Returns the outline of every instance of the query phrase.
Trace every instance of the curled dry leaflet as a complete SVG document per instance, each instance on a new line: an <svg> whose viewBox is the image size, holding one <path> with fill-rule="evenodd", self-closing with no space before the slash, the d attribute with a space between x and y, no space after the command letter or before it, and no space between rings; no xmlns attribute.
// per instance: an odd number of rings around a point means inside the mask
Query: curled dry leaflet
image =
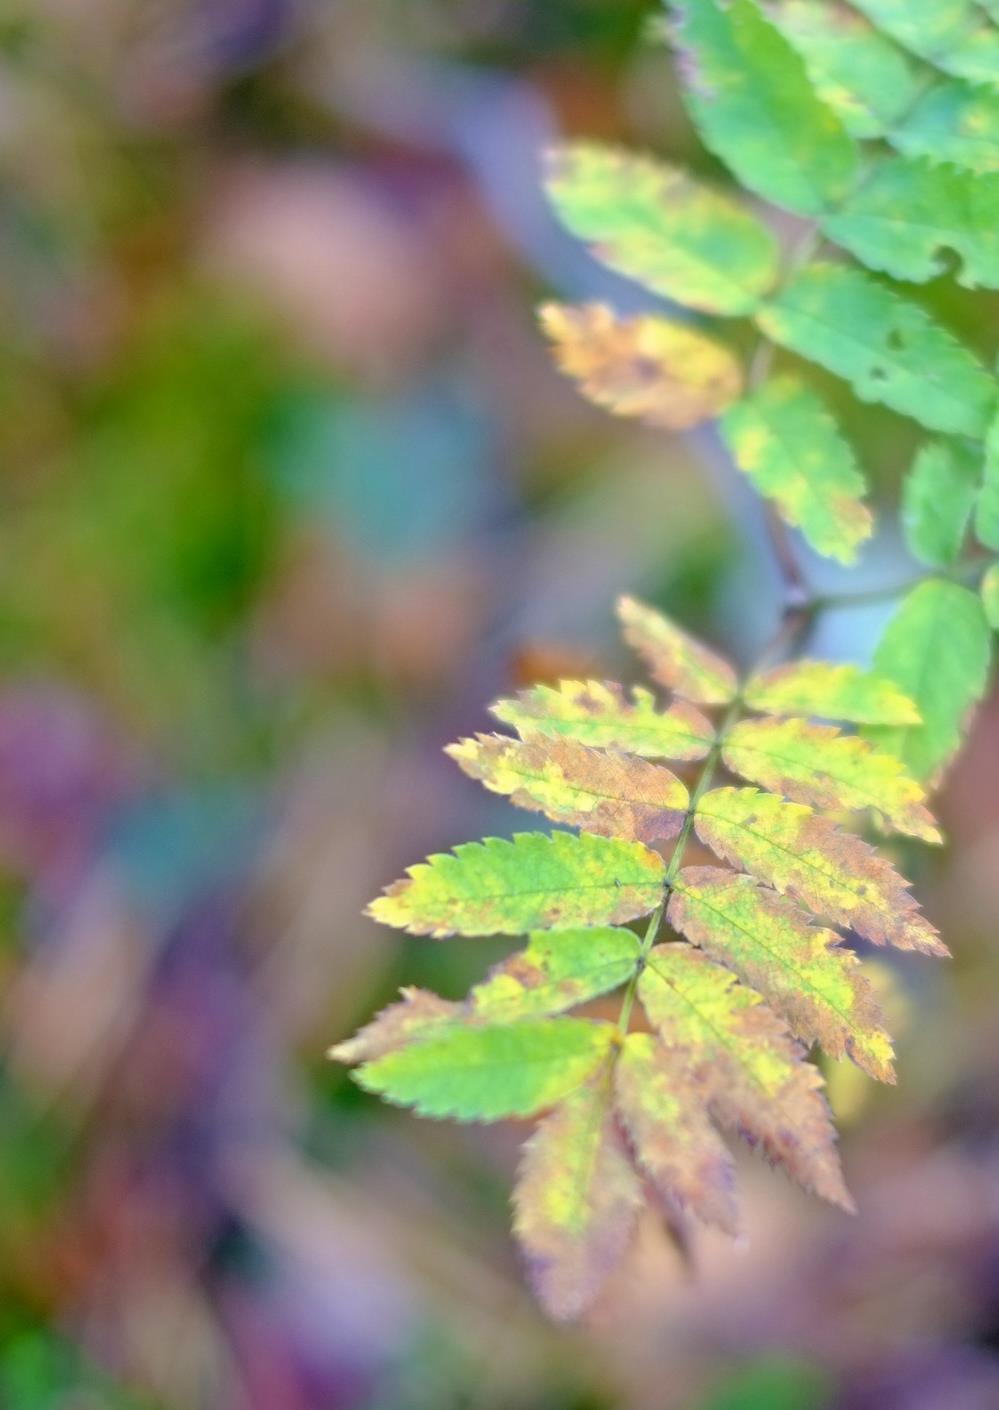
<svg viewBox="0 0 999 1410"><path fill-rule="evenodd" d="M999 383L984 358L943 325L912 289L952 269L962 287L999 289L999 26L984 0L685 0L671 5L669 29L692 122L737 184L718 188L664 161L587 141L549 153L545 185L559 220L604 263L650 292L649 312L623 317L607 306L546 304L540 318L558 364L599 407L668 433L715 420L733 462L763 498L788 596L787 624L806 627L829 601L809 592L794 539L848 566L874 529L861 453L840 429L829 387L907 419L925 432L902 487L901 532L922 573L885 597L899 597L869 671L810 659L757 670L746 676L651 607L626 597L618 605L624 632L657 689L569 679L496 702L492 712L506 731L460 740L447 751L466 774L557 827L463 845L414 867L369 907L375 919L425 937L523 935L527 942L457 1002L414 989L333 1050L366 1089L427 1116L477 1120L538 1117L516 1177L514 1226L542 1302L556 1318L579 1317L624 1255L642 1205L651 1201L672 1224L693 1218L734 1232L739 1218L729 1139L740 1136L809 1192L851 1209L813 1047L892 1083L893 1049L869 983L845 936L932 957L948 953L894 866L850 822L933 845L942 841L925 796L954 754L990 674L991 630L999 621ZM663 298L692 312L664 316Z"/></svg>
<svg viewBox="0 0 999 1410"><path fill-rule="evenodd" d="M935 956L947 952L896 871L876 849L826 816L867 811L882 827L930 842L941 840L919 784L894 756L813 716L900 730L919 727L919 709L889 678L806 660L739 682L731 666L652 609L627 597L618 605L626 637L673 700L661 709L648 691L570 680L495 702L492 713L516 732L462 739L447 750L464 771L520 806L579 831L531 832L466 844L414 867L369 907L378 921L432 937L526 934L527 946L499 964L461 1003L412 989L332 1054L354 1065L361 1086L428 1116L485 1121L544 1114L525 1148L514 1197L515 1227L543 1302L556 1317L581 1314L623 1253L646 1198L734 1232L739 1217L725 1133L738 1133L809 1191L851 1209L818 1070L806 1057L813 1043L888 1083L894 1080L891 1042L860 965L833 924L873 942ZM564 1015L619 988L623 992L618 1022ZM686 865L687 846L695 837L729 866Z"/></svg>

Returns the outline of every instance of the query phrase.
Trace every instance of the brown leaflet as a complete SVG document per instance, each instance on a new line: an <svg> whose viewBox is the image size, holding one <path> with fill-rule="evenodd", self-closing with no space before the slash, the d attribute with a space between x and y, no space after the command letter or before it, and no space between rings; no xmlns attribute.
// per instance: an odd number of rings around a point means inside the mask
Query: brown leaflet
<svg viewBox="0 0 999 1410"><path fill-rule="evenodd" d="M683 631L661 613L630 596L621 596L617 604L618 615L622 623L624 638L643 660L653 679L659 684L696 703L712 705L729 703L737 691L736 672L723 658Z"/></svg>
<svg viewBox="0 0 999 1410"><path fill-rule="evenodd" d="M328 1050L328 1056L344 1063L353 1064L372 1061L432 1034L461 1016L465 1008L463 1004L448 1001L429 991L412 987L401 989L402 999L383 1009L365 1026L352 1037L335 1045Z"/></svg>

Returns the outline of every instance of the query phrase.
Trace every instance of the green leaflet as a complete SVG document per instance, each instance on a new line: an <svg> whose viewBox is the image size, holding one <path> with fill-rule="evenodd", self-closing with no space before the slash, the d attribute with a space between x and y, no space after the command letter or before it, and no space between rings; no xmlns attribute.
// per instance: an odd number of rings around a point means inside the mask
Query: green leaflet
<svg viewBox="0 0 999 1410"><path fill-rule="evenodd" d="M855 138L883 137L910 108L919 93L920 77L916 65L889 40L875 30L863 16L834 0L784 0L771 11L782 32L803 57L809 77L820 99L835 111L845 127Z"/></svg>
<svg viewBox="0 0 999 1410"><path fill-rule="evenodd" d="M620 753L605 753L571 739L551 739L537 733L522 741L502 735L481 735L451 745L445 750L465 772L492 791L509 795L515 805L542 813L560 823L580 826L589 832L652 843L677 835L690 799L685 785L665 767Z"/></svg>
<svg viewBox="0 0 999 1410"><path fill-rule="evenodd" d="M581 1085L606 1058L614 1032L612 1025L565 1018L547 1018L494 1026L455 1028L390 1053L354 1071L354 1078L361 1086L398 1105L412 1106L420 1115L486 1121L529 1115L557 1102Z"/></svg>
<svg viewBox="0 0 999 1410"><path fill-rule="evenodd" d="M822 103L809 82L803 61L783 35L763 15L752 0L681 0L671 6L677 16L676 41L685 56L684 72L686 103L706 145L732 169L744 186L780 206L805 215L818 215L830 209L846 194L854 179L857 163L856 147L832 109Z"/></svg>
<svg viewBox="0 0 999 1410"><path fill-rule="evenodd" d="M976 81L995 81L999 75L999 35L977 8L973 0L853 0L854 4L881 30L914 54L949 73Z"/></svg>
<svg viewBox="0 0 999 1410"><path fill-rule="evenodd" d="M665 867L661 857L641 844L591 835L520 833L509 841L495 838L461 845L448 854L438 854L409 869L407 877L393 884L367 908L373 919L416 933L431 936L517 934L541 928L566 929L595 924L617 924L653 911L660 901Z"/></svg>
<svg viewBox="0 0 999 1410"><path fill-rule="evenodd" d="M734 460L763 496L773 501L784 520L798 528L816 551L848 564L856 559L858 545L872 534L873 518L862 501L867 486L851 448L820 399L795 376L775 376L726 412L722 421L723 434Z"/></svg>
<svg viewBox="0 0 999 1410"><path fill-rule="evenodd" d="M891 1042L883 1028L883 1019L855 955L839 946L839 935L816 927L794 904L757 884L751 877L713 868L690 867L680 871L667 913L671 925L712 959L730 969L785 1018L793 1032L808 1044L817 1042L834 1058L849 1057L878 1080L894 1082Z"/></svg>
<svg viewBox="0 0 999 1410"><path fill-rule="evenodd" d="M967 287L999 288L999 172L980 173L916 158L889 157L881 161L835 213L821 223L824 233L874 270L885 272L899 279L923 283L947 271L951 250L959 256L958 282Z"/></svg>
<svg viewBox="0 0 999 1410"><path fill-rule="evenodd" d="M548 157L546 189L558 215L570 232L588 243L593 254L607 265L661 295L707 313L735 315L749 313L777 279L778 245L771 231L737 201L697 181L678 169L618 148L595 143L575 143L553 149Z"/></svg>
<svg viewBox="0 0 999 1410"><path fill-rule="evenodd" d="M662 758L681 761L702 759L708 753L714 738L714 728L694 706L679 701L665 711L658 710L651 692L636 687L630 701L618 684L592 681L562 681L555 687L537 685L512 698L501 699L491 707L491 714L526 737L535 732L554 738L569 738L597 748L617 749L647 758Z"/></svg>
<svg viewBox="0 0 999 1410"><path fill-rule="evenodd" d="M854 665L805 660L770 669L753 677L746 687L745 700L750 709L776 715L801 715L853 723L906 725L919 723L920 715L913 701L887 676L862 670Z"/></svg>
<svg viewBox="0 0 999 1410"><path fill-rule="evenodd" d="M640 948L639 940L630 930L606 927L588 929L533 933L526 948L498 963L486 979L472 989L467 1006L470 1018L485 1022L502 1022L554 1013L581 1004L610 991L627 981L635 971Z"/></svg>
<svg viewBox="0 0 999 1410"><path fill-rule="evenodd" d="M914 557L931 566L946 567L957 562L964 544L979 488L981 455L958 442L933 441L921 447L905 482L902 505L902 523L907 545Z"/></svg>
<svg viewBox="0 0 999 1410"><path fill-rule="evenodd" d="M821 1093L822 1079L815 1068L801 1062L799 1052L778 1020L753 991L736 983L733 974L684 944L654 947L638 984L639 997L653 1026L658 1030L668 1050L682 1053L686 1065L698 1073L703 1095L714 1118L762 1147L769 1160L781 1164L792 1178L831 1202L852 1210L853 1205L843 1183L831 1121Z"/></svg>
<svg viewBox="0 0 999 1410"><path fill-rule="evenodd" d="M548 1313L560 1321L578 1318L592 1303L605 1278L622 1257L631 1239L638 1213L644 1201L642 1187L628 1159L612 1109L610 1081L601 1073L545 1117L525 1146L514 1192L514 1229L525 1256L532 1282Z"/></svg>
<svg viewBox="0 0 999 1410"><path fill-rule="evenodd" d="M740 720L728 734L721 757L731 771L793 801L830 812L870 809L884 825L934 844L943 840L925 803L925 791L893 755L880 752L859 737L842 735L835 727L811 723L802 719Z"/></svg>
<svg viewBox="0 0 999 1410"><path fill-rule="evenodd" d="M853 930L873 943L938 955L947 954L931 924L922 916L903 879L875 849L853 835L838 830L807 807L749 788L725 788L709 791L699 803L695 821L697 836L719 856L785 893L815 914Z"/></svg>
<svg viewBox="0 0 999 1410"><path fill-rule="evenodd" d="M976 358L919 306L906 300L864 273L842 266L818 263L805 268L775 299L762 307L756 317L766 336L848 380L861 400L880 402L934 430L973 436L983 435L996 406L996 382Z"/></svg>
<svg viewBox="0 0 999 1410"><path fill-rule="evenodd" d="M899 728L866 730L866 735L881 748L896 755L916 778L935 779L957 749L969 711L985 691L992 647L980 597L960 585L942 580L931 580L920 584L903 600L890 621L874 658L879 671L895 680L917 702L923 723Z"/></svg>
<svg viewBox="0 0 999 1410"><path fill-rule="evenodd" d="M999 551L999 416L990 425L985 444L983 481L976 509L975 530L977 537L986 547Z"/></svg>
<svg viewBox="0 0 999 1410"><path fill-rule="evenodd" d="M981 585L981 594L983 606L988 623L994 630L999 631L999 563L993 563L984 574Z"/></svg>
<svg viewBox="0 0 999 1410"><path fill-rule="evenodd" d="M977 172L999 172L999 92L957 81L940 84L931 88L889 137L893 145L908 155L926 157L935 162L950 162Z"/></svg>

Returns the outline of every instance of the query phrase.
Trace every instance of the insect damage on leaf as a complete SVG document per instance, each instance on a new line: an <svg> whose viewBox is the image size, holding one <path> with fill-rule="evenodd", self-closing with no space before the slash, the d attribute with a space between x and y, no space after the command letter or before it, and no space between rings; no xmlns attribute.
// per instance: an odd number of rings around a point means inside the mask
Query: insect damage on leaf
<svg viewBox="0 0 999 1410"><path fill-rule="evenodd" d="M724 1133L740 1134L806 1189L850 1210L820 1075L803 1045L820 1045L832 1060L848 1059L878 1081L894 1081L892 1044L863 968L835 925L875 942L936 955L947 953L898 874L865 840L837 829L824 813L869 810L883 823L927 840L939 840L922 788L897 761L855 735L786 712L880 722L879 729L919 727L919 713L898 684L855 668L805 661L740 680L731 664L646 604L627 598L619 605L623 630L659 683L700 702L658 705L647 690L627 694L614 683L564 681L497 702L493 713L517 734L477 735L447 749L463 771L516 804L582 830L466 844L415 867L370 907L374 917L423 935L528 933L528 944L497 963L462 1001L411 989L330 1055L353 1065L363 1088L426 1116L482 1121L541 1114L514 1188L515 1229L540 1298L555 1318L582 1316L625 1251L647 1195L671 1223L691 1217L733 1233L739 1226L733 1163ZM684 865L684 846L691 829L736 869ZM721 764L763 787L710 787ZM599 998L601 1021L564 1015ZM602 1021L614 990L622 991L619 1023ZM636 997L653 1031L630 1027ZM690 781L652 759L678 757ZM652 913L638 934L623 923ZM751 698L758 717L738 718ZM703 709L721 709L720 726Z"/></svg>

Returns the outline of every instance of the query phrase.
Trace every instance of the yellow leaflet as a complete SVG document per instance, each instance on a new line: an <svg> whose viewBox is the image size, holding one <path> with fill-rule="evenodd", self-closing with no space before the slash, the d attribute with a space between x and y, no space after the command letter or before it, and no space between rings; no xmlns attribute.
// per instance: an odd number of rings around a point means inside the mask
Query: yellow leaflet
<svg viewBox="0 0 999 1410"><path fill-rule="evenodd" d="M854 954L839 947L838 934L811 926L809 918L790 901L758 885L751 877L715 868L685 868L676 880L668 912L669 924L711 958L731 970L785 1018L794 1034L809 1044L817 1042L835 1059L847 1056L878 1080L894 1082L891 1041L883 1028L882 1015Z"/></svg>
<svg viewBox="0 0 999 1410"><path fill-rule="evenodd" d="M616 607L626 641L641 657L654 680L684 698L702 704L725 704L734 697L737 687L736 674L728 662L704 645L684 632L660 612L630 596L621 596Z"/></svg>
<svg viewBox="0 0 999 1410"><path fill-rule="evenodd" d="M710 1120L703 1103L703 1093L671 1053L649 1034L628 1034L614 1070L617 1112L634 1148L637 1162L664 1200L734 1235L737 1231L738 1221L734 1189L734 1169L731 1155Z"/></svg>
<svg viewBox="0 0 999 1410"><path fill-rule="evenodd" d="M638 993L652 1025L659 1033L673 1062L681 1062L694 1077L714 1119L742 1134L805 1188L846 1209L854 1208L844 1185L835 1146L835 1135L821 1090L822 1078L757 994L737 983L733 974L686 945L679 943L653 949L639 982Z"/></svg>
<svg viewBox="0 0 999 1410"><path fill-rule="evenodd" d="M567 929L594 924L618 924L654 910L661 899L665 864L659 855L636 842L556 832L519 834L509 841L495 838L460 845L452 853L436 855L409 869L407 877L393 884L367 908L373 919L419 934L441 937L452 935L520 934L535 929Z"/></svg>
<svg viewBox="0 0 999 1410"><path fill-rule="evenodd" d="M666 711L657 711L652 693L636 687L630 701L617 683L563 680L555 688L540 684L512 698L498 700L491 708L492 715L524 736L537 732L552 737L570 738L597 748L613 748L645 757L684 761L705 758L715 737L712 725L698 710L685 702L677 702Z"/></svg>
<svg viewBox="0 0 999 1410"><path fill-rule="evenodd" d="M934 844L943 840L925 803L925 790L893 755L885 754L856 736L846 736L834 727L790 718L740 721L730 732L723 747L723 761L732 771L794 801L830 811L872 809L884 825Z"/></svg>
<svg viewBox="0 0 999 1410"><path fill-rule="evenodd" d="M581 391L592 401L617 415L637 418L661 429L684 430L713 418L740 395L743 380L739 361L729 349L685 325L651 315L623 319L605 305L569 306L550 303L540 308L541 327L553 344L555 358L562 371L579 383Z"/></svg>
<svg viewBox="0 0 999 1410"><path fill-rule="evenodd" d="M559 823L579 826L589 832L651 843L677 835L690 797L683 783L664 767L618 753L603 753L571 739L552 739L538 734L523 740L480 734L475 739L465 739L445 750L465 772L496 793L509 795L515 805L544 814Z"/></svg>
<svg viewBox="0 0 999 1410"><path fill-rule="evenodd" d="M825 719L865 724L917 724L920 719L919 711L911 699L891 680L852 665L803 660L755 676L747 687L745 699L750 708L772 714L813 716Z"/></svg>
<svg viewBox="0 0 999 1410"><path fill-rule="evenodd" d="M694 824L699 837L720 856L793 897L812 912L849 928L875 943L939 956L948 953L908 890L906 882L875 849L853 835L841 832L808 808L750 788L722 788L708 792L700 802Z"/></svg>
<svg viewBox="0 0 999 1410"><path fill-rule="evenodd" d="M564 1101L542 1121L526 1144L514 1192L514 1227L538 1295L551 1315L563 1321L577 1318L589 1307L603 1283L627 1250L643 1200L641 1184L630 1164L611 1107L609 1074L605 1071Z"/></svg>

